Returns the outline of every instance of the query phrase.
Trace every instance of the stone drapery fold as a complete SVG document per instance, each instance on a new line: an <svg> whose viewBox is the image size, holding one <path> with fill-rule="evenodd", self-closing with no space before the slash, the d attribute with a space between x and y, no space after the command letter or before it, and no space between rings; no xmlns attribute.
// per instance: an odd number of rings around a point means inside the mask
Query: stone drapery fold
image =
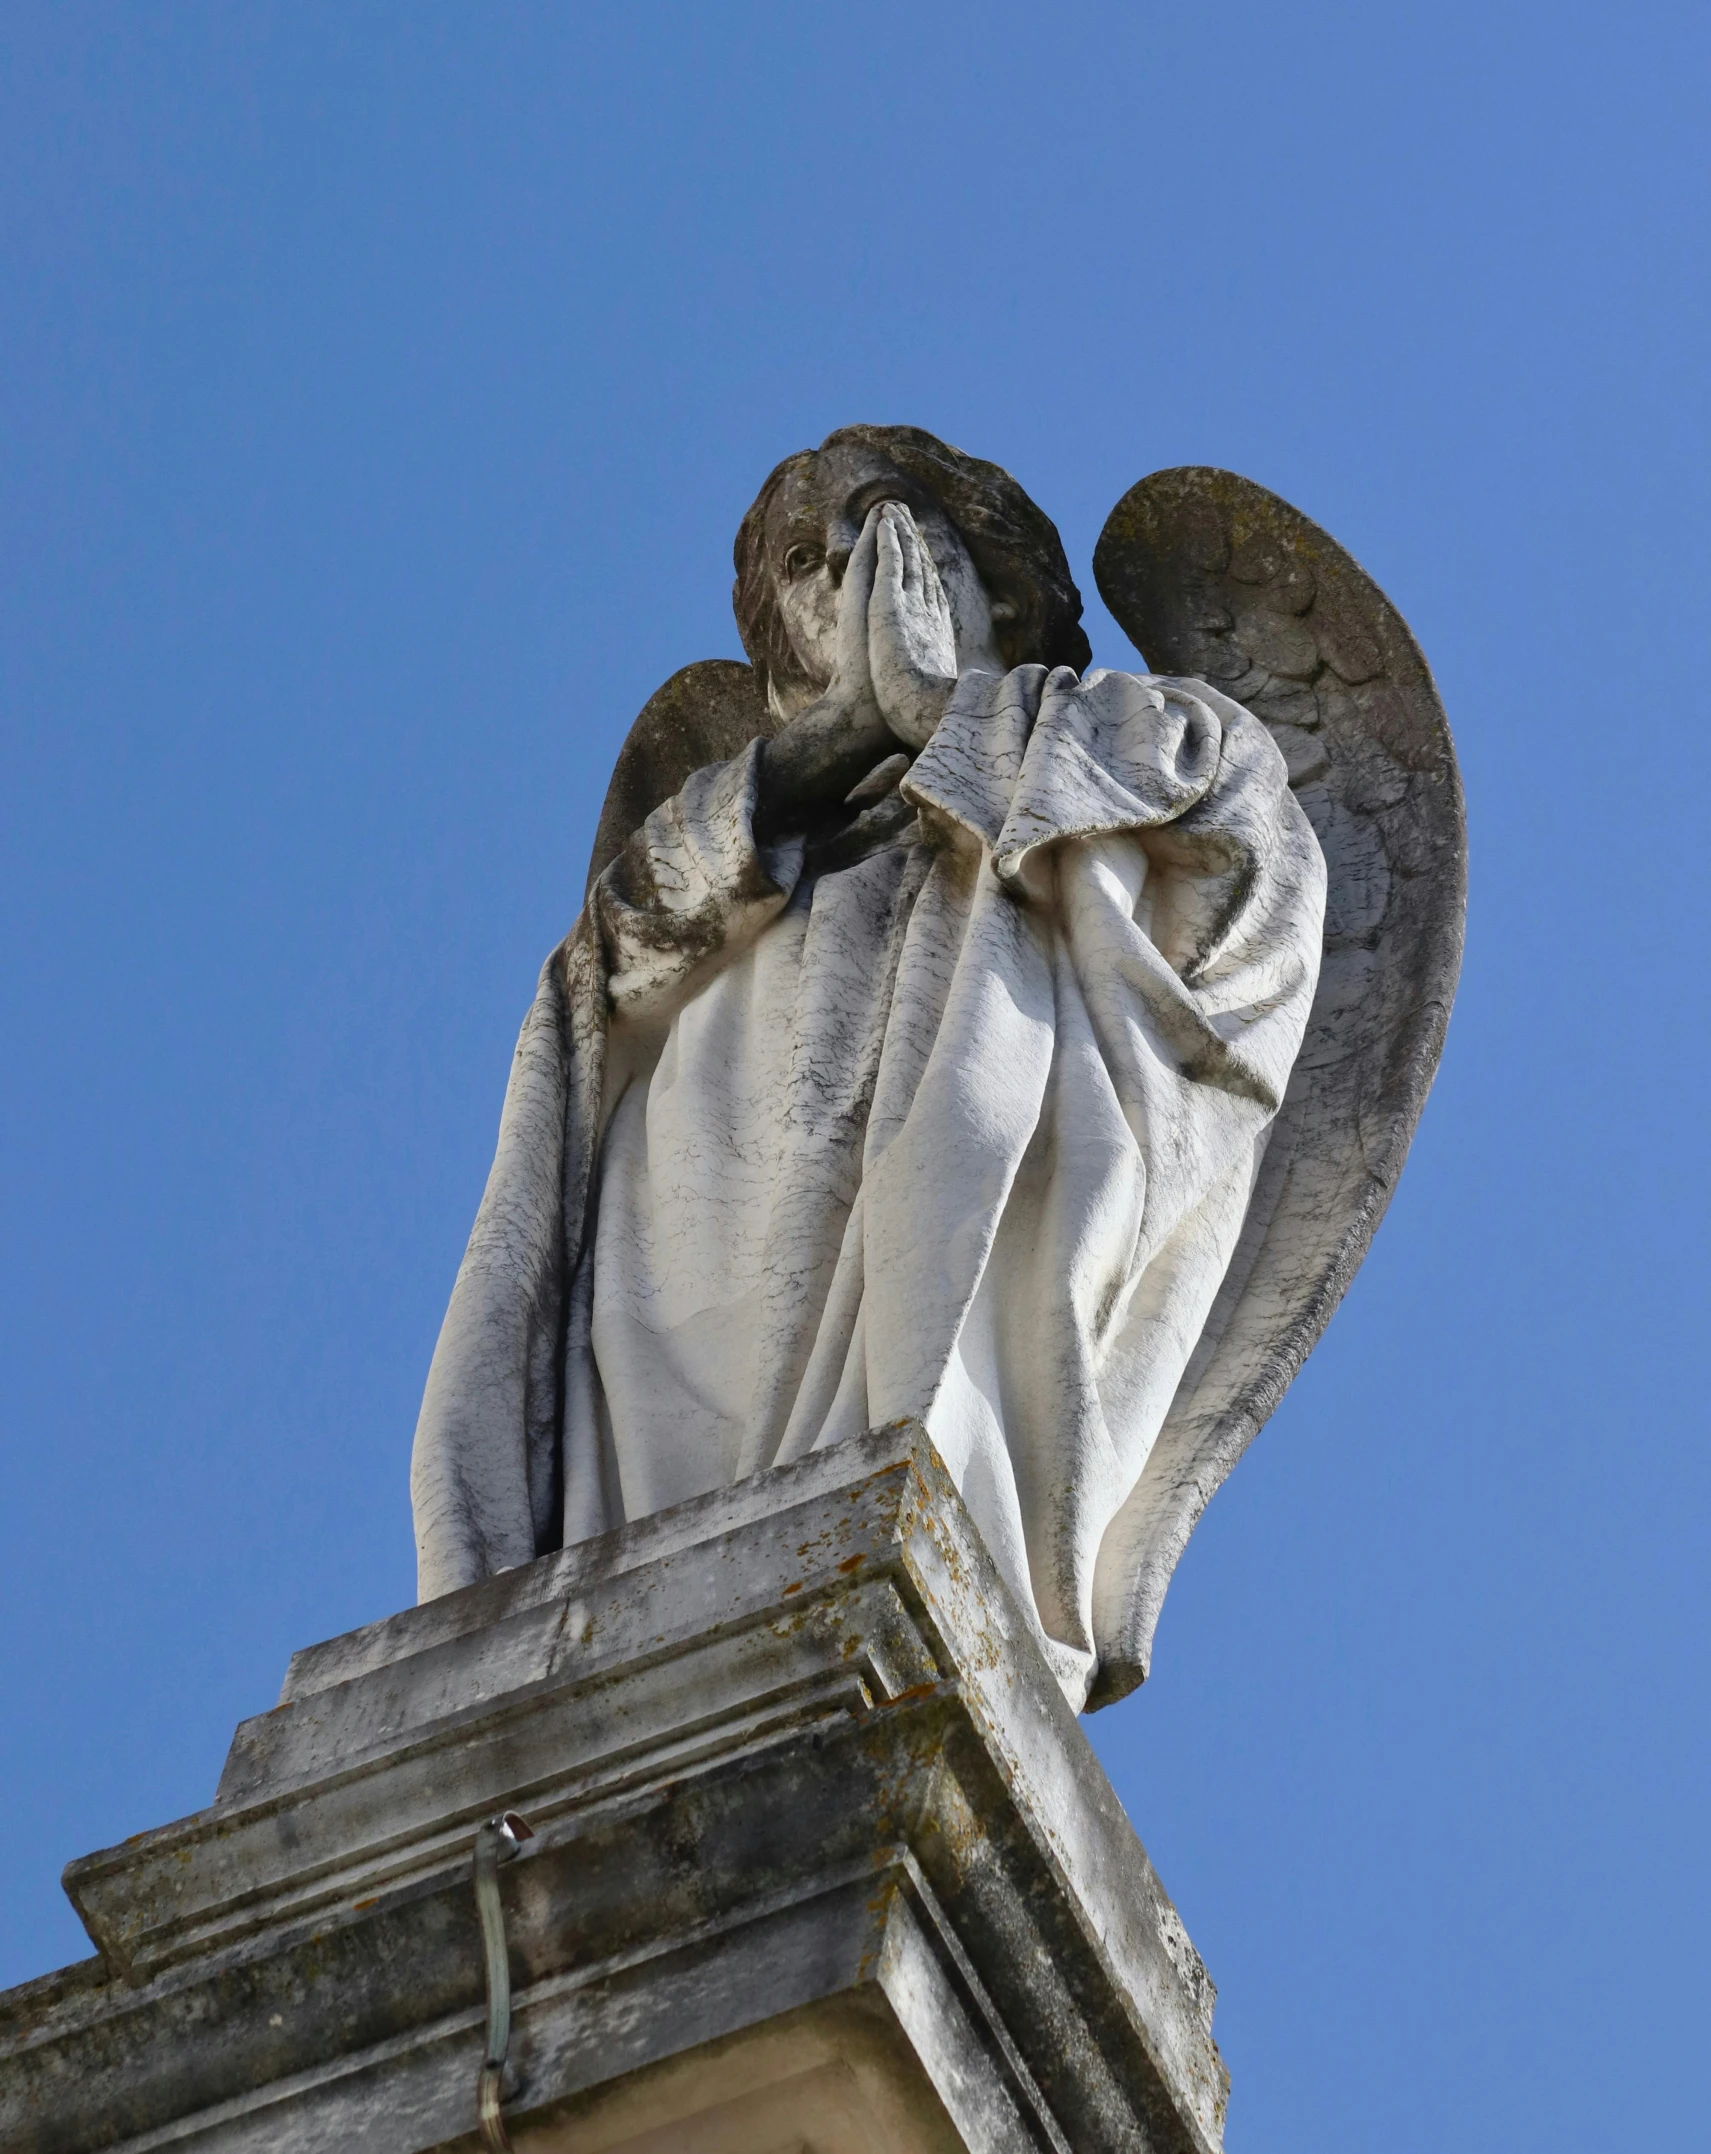
<svg viewBox="0 0 1711 2154"><path fill-rule="evenodd" d="M693 776L602 875L575 930L548 962L517 1048L493 1170L436 1351L419 1424L413 1477L423 1598L877 1424L921 1418L1077 1705L1100 1657L1094 1578L1102 1536L1137 1479L1228 1263L1317 983L1324 861L1264 725L1203 682L1024 666L1006 676L969 673L899 789L829 847L754 840L759 748Z"/></svg>

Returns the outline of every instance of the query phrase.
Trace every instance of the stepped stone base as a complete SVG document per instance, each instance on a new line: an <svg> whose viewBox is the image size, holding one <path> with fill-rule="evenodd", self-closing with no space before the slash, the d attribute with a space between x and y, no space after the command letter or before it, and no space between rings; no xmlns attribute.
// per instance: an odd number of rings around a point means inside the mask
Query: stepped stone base
<svg viewBox="0 0 1711 2154"><path fill-rule="evenodd" d="M259 2154L347 2146L378 2154L473 2146L485 2017L482 1949L471 1883L473 1832L496 1811L521 1811L536 1835L501 1872L515 2000L505 2116L517 2154L939 2154L939 2150L1142 2149L1218 2154L1227 2080L1210 2032L1213 1989L1153 1869L922 1431L907 1423L767 1474L294 1656L278 1708L240 1726L212 1808L69 1865L65 1880L100 1956L0 1997L0 2146L45 2154L182 2147Z"/></svg>

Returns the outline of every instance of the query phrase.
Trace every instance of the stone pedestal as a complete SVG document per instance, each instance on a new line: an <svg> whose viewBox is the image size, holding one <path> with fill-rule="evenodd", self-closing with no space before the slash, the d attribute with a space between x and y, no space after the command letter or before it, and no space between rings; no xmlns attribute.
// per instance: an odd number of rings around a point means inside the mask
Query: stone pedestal
<svg viewBox="0 0 1711 2154"><path fill-rule="evenodd" d="M1210 2034L1212 1987L1154 1871L922 1432L908 1425L882 1431L295 1655L277 1709L240 1726L212 1808L71 1864L65 1880L100 1955L0 1997L0 2142L7 2150L360 2148L371 2154L473 2146L485 2020L482 1949L471 1883L472 1835L496 1811L521 1811L536 1835L500 1873L515 1999L505 2113L517 2154L869 2154L961 2149L1218 2150L1227 2078Z"/></svg>

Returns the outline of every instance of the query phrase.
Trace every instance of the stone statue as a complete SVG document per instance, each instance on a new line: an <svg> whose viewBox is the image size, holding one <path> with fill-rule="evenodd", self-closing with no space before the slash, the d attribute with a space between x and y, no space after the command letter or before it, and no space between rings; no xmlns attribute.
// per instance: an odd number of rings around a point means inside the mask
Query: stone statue
<svg viewBox="0 0 1711 2154"><path fill-rule="evenodd" d="M774 470L737 534L735 610L749 661L685 668L644 709L617 763L579 921L546 963L516 1051L493 1170L434 1355L416 1438L413 1489L424 1600L892 1420L923 1421L1073 1705L1106 1703L1143 1678L1163 1591L1193 1523L1322 1330L1382 1215L1435 1066L1459 962L1465 849L1455 758L1429 673L1402 621L1346 553L1285 503L1229 473L1156 473L1118 503L1094 556L1101 595L1160 673L1094 671L1058 532L1009 475L912 428L847 427Z"/></svg>

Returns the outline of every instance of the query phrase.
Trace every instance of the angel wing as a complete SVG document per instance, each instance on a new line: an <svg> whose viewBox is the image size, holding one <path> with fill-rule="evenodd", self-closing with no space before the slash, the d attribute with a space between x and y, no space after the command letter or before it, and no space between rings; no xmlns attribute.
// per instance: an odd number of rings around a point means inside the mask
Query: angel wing
<svg viewBox="0 0 1711 2154"><path fill-rule="evenodd" d="M654 693L635 720L617 759L596 830L587 881L588 889L652 811L676 794L694 770L735 758L756 736L772 734L777 726L750 665L741 661L704 659L678 670Z"/></svg>
<svg viewBox="0 0 1711 2154"><path fill-rule="evenodd" d="M1269 725L1327 858L1328 895L1321 977L1301 1054L1273 1131L1234 1260L1138 1485L1108 1534L1101 1555L1102 1665L1090 1705L1113 1701L1144 1679L1164 1592L1193 1526L1316 1342L1363 1258L1392 1193L1437 1066L1460 965L1465 904L1465 821L1459 775L1445 715L1423 655L1400 615L1351 557L1308 518L1259 485L1220 469L1188 467L1160 471L1134 485L1110 514L1094 554L1095 579L1104 602L1155 672L1202 677L1247 706Z"/></svg>

